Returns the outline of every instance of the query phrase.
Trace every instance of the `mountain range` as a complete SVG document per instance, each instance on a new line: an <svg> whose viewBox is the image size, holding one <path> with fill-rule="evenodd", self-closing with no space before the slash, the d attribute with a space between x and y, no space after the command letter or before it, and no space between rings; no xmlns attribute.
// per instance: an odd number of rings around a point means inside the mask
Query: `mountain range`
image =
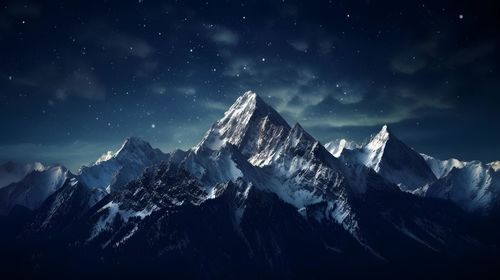
<svg viewBox="0 0 500 280"><path fill-rule="evenodd" d="M143 277L232 278L364 278L369 277L410 278L451 276L494 276L498 261L499 163L464 162L454 159L442 161L417 152L396 137L386 125L363 146L344 139L322 144L296 123L291 127L281 115L253 92L245 92L212 126L198 144L186 151L180 150L164 153L139 138L129 137L117 152L107 152L94 163L73 174L63 166L28 168L25 174L4 181L10 183L0 189L1 259L8 273L20 278L33 276L67 278Z"/></svg>

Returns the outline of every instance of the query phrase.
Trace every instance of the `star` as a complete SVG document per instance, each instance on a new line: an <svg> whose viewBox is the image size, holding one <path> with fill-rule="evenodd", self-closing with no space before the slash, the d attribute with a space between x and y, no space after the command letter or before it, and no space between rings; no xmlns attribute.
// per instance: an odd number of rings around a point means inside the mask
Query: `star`
<svg viewBox="0 0 500 280"><path fill-rule="evenodd" d="M154 124L155 123L151 124L151 128L153 128L153 129L157 126Z"/></svg>

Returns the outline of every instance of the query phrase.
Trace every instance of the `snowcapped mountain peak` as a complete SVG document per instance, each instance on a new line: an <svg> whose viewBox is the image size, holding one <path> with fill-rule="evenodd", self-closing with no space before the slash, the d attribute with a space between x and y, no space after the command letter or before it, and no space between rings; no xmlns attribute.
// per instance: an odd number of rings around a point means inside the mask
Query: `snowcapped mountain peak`
<svg viewBox="0 0 500 280"><path fill-rule="evenodd" d="M233 112L236 110L241 109L247 109L251 111L259 111L257 110L262 109L266 112L269 108L269 106L263 101L261 97L254 92L250 91L248 91L239 97L238 97L234 104L230 107L226 113Z"/></svg>
<svg viewBox="0 0 500 280"><path fill-rule="evenodd" d="M94 163L97 164L110 160L114 156L114 152L112 151L108 151L99 157L99 159Z"/></svg>
<svg viewBox="0 0 500 280"><path fill-rule="evenodd" d="M495 172L496 172L500 170L500 161L495 161L488 164Z"/></svg>
<svg viewBox="0 0 500 280"><path fill-rule="evenodd" d="M247 91L235 101L235 102L225 113L223 118L216 122L206 134L202 141L195 147L195 151L199 149L201 144L213 150L220 148L223 143L227 142L236 146L246 157L250 157L258 153L266 147L270 145L276 137L283 139L290 129L288 123L271 107L262 100L258 95L251 91Z"/></svg>
<svg viewBox="0 0 500 280"><path fill-rule="evenodd" d="M250 91L246 91L243 95L239 97L234 105L239 104L248 104L252 106L255 106L257 102L260 102L261 100L259 96L254 92Z"/></svg>
<svg viewBox="0 0 500 280"><path fill-rule="evenodd" d="M478 161L464 162L460 167L452 167L450 171L444 176L424 189L424 195L428 197L433 197L451 200L461 207L465 210L471 212L479 212L486 213L492 209L495 199L498 199L500 192L500 178L497 172L496 173L490 164L484 164Z"/></svg>
<svg viewBox="0 0 500 280"><path fill-rule="evenodd" d="M262 122L271 122L284 127L288 127L288 125L284 119L272 108L263 101L258 95L248 90L244 95L240 96L224 115L222 119L217 122L218 131L221 136L229 142L237 146L241 145L245 140L248 131L257 128L252 126L256 126Z"/></svg>
<svg viewBox="0 0 500 280"><path fill-rule="evenodd" d="M125 158L131 155L135 155L139 154L140 155L147 154L151 151L154 150L149 143L142 139L137 137L128 137L123 143L120 148L116 152L110 151L105 152L93 165L98 165L102 163L110 160L114 158Z"/></svg>
<svg viewBox="0 0 500 280"><path fill-rule="evenodd" d="M375 136L371 138L371 140L366 146L367 149L374 151L378 150L383 149L391 137L391 133L390 133L388 128L385 124L381 129Z"/></svg>
<svg viewBox="0 0 500 280"><path fill-rule="evenodd" d="M436 180L436 177L422 156L404 143L396 137L394 135L387 125L384 125L380 131L371 138L370 142L361 148L352 150L345 150L342 154L344 160L360 163L372 169L383 176L392 183L396 184L403 190L408 191L412 191Z"/></svg>
<svg viewBox="0 0 500 280"><path fill-rule="evenodd" d="M361 147L356 143L357 142L346 140L348 139L337 139L327 143L324 145L325 147L334 157L339 158L341 155L343 150L346 149L350 150Z"/></svg>
<svg viewBox="0 0 500 280"><path fill-rule="evenodd" d="M126 153L133 153L141 151L143 152L146 151L153 150L153 149L149 143L142 139L137 137L130 137L125 140L120 149L116 152L114 156L117 157Z"/></svg>
<svg viewBox="0 0 500 280"><path fill-rule="evenodd" d="M439 179L446 176L447 175L455 168L459 169L464 167L467 163L453 158L446 160L440 160L425 154L421 154L421 155L425 160L431 169L438 179Z"/></svg>
<svg viewBox="0 0 500 280"><path fill-rule="evenodd" d="M80 170L78 176L79 180L87 186L91 188L105 189L110 188L117 188L124 185L141 174L146 167L165 159L168 157L158 149L153 148L149 143L137 137L130 137L125 140L118 151L114 153L109 151L102 155L93 165L87 166L83 166Z"/></svg>

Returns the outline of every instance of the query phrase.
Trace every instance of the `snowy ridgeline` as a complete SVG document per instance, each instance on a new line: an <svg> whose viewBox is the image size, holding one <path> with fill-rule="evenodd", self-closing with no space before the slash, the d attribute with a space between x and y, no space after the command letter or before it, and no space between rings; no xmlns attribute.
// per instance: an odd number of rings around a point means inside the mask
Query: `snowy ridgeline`
<svg viewBox="0 0 500 280"><path fill-rule="evenodd" d="M199 144L187 151L177 150L166 155L138 138L128 138L117 152L107 152L93 164L83 167L74 175L61 166L38 168L19 180L0 190L0 214L6 214L17 204L36 211L45 228L56 227L80 217L90 217L92 225L84 242L99 242L102 247L124 245L143 229L150 219L166 219L189 205L197 207L212 203L217 205L227 203L236 229L243 230L240 225L250 209L267 204L255 199L271 194L301 217L312 218L321 223L338 225L366 250L379 259L385 259L370 241L371 234L362 216L383 224L390 220L389 229L433 250L437 246L428 240L443 240L441 229L443 220L431 213L412 212L407 220L397 212L429 207L426 200L413 200L414 196L447 199L469 212L488 214L498 201L498 163L463 162L453 159L441 161L415 151L399 140L386 125L363 146L344 139L328 143L324 146L310 135L298 124L291 126L272 108L253 92L247 92L236 100L223 117L209 129ZM396 217L385 210L393 206ZM402 211L398 205L406 205Z"/></svg>
<svg viewBox="0 0 500 280"><path fill-rule="evenodd" d="M374 170L386 179L399 186L401 190L409 192L419 196L440 198L450 200L469 212L488 213L499 200L500 187L498 171L498 161L486 164L477 161L467 162L454 159L440 160L428 155L418 153L398 139L387 127L383 126L379 133L375 135L364 145L359 145L344 139L332 141L325 145L332 154L347 163L364 165Z"/></svg>

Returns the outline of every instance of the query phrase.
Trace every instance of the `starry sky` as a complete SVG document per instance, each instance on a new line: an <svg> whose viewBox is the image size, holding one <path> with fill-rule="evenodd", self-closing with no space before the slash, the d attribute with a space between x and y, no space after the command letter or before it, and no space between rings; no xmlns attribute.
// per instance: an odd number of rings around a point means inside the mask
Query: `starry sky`
<svg viewBox="0 0 500 280"><path fill-rule="evenodd" d="M292 124L298 122L322 143L341 137L361 142L387 123L398 137L419 151L441 158L456 157L460 159L490 161L500 159L500 109L499 39L500 13L494 1L290 1L150 1L1 1L0 17L0 160L39 161L50 164L61 163L75 170L81 165L95 161L104 151L117 149L126 137L139 136L166 152L176 148L190 148L199 141L205 132L244 91L252 90L273 106Z"/></svg>

